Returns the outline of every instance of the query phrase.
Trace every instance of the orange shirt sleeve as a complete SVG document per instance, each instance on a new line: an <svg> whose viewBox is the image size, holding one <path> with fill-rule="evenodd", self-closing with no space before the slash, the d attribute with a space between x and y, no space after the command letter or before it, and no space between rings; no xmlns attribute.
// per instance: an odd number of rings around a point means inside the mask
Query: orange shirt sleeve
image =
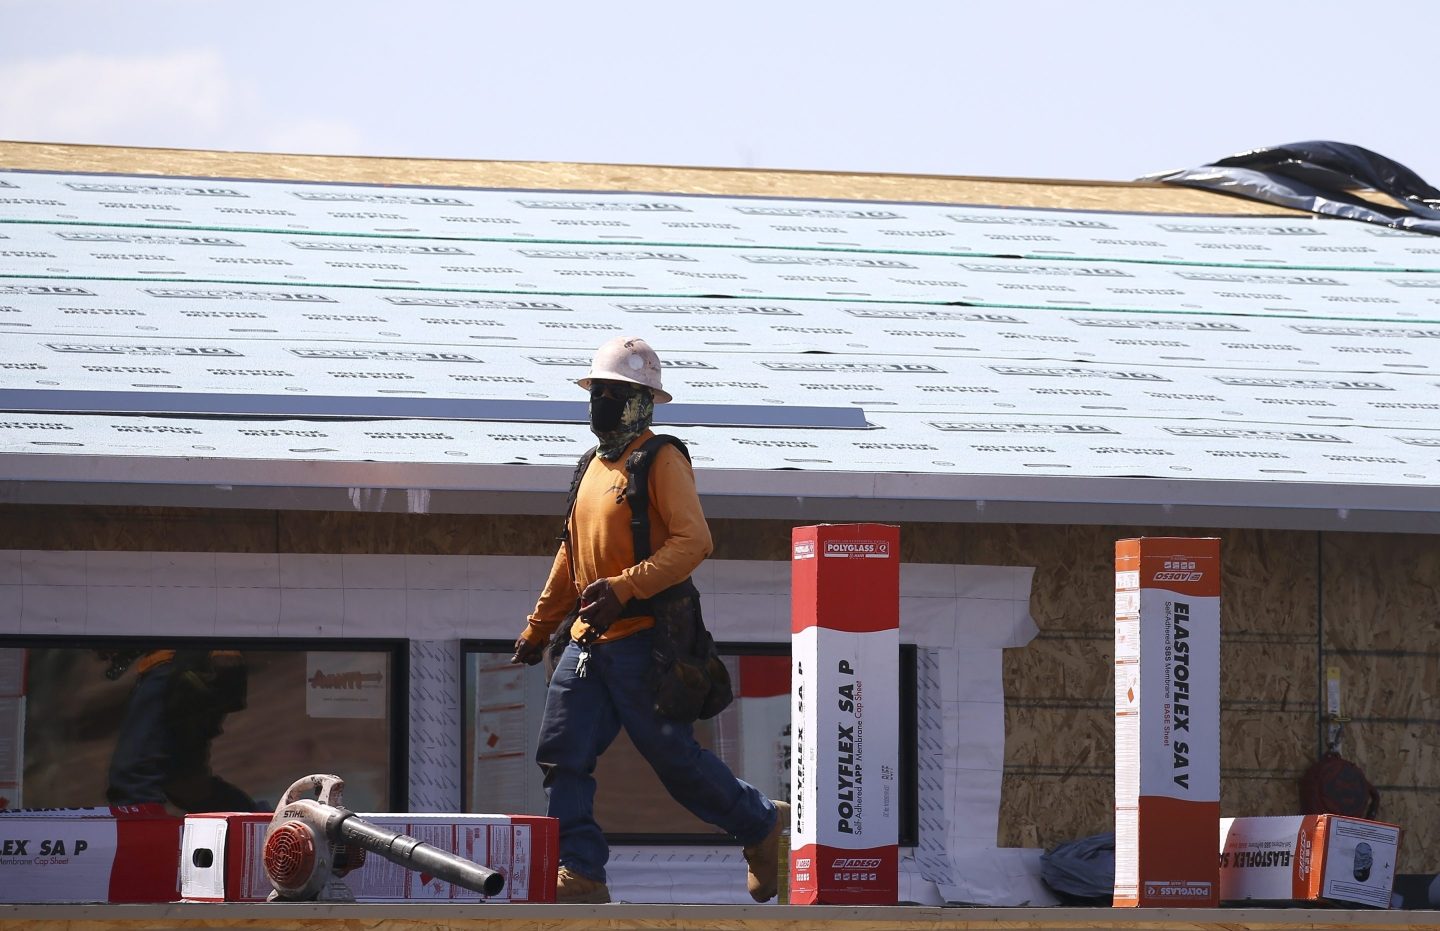
<svg viewBox="0 0 1440 931"><path fill-rule="evenodd" d="M559 548L535 608L528 618L526 627L520 636L531 644L549 639L564 618L574 606L578 593L571 578L565 543Z"/></svg>

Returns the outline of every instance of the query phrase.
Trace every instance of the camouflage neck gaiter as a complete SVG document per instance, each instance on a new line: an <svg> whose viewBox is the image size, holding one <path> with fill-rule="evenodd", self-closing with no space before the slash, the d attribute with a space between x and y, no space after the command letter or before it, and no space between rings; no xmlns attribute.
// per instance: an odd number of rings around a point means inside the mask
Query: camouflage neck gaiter
<svg viewBox="0 0 1440 931"><path fill-rule="evenodd" d="M602 394L593 389L589 408L590 428L598 440L597 454L606 461L616 461L631 443L650 427L653 415L654 401L652 392L643 386L620 383L608 383L606 392Z"/></svg>

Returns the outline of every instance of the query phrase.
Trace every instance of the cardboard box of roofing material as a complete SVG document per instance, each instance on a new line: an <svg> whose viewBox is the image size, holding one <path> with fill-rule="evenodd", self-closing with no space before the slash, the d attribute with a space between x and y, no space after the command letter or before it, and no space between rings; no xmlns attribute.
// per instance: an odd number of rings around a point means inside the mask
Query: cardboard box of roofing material
<svg viewBox="0 0 1440 931"><path fill-rule="evenodd" d="M792 531L792 675L791 716L795 747L791 772L792 828L789 881L790 901L795 904L894 904L898 898L898 730L899 569L898 528L883 524L801 526Z"/></svg>
<svg viewBox="0 0 1440 931"><path fill-rule="evenodd" d="M1218 904L1218 866L1211 852L1217 848L1219 825L1219 714L1220 540L1213 538L1141 538L1116 541L1115 658L1115 906L1214 906Z"/></svg>
<svg viewBox="0 0 1440 931"><path fill-rule="evenodd" d="M157 804L86 809L16 810L0 812L0 903L152 903L176 901L179 896L178 867L182 821Z"/></svg>
<svg viewBox="0 0 1440 931"><path fill-rule="evenodd" d="M1250 901L1313 903L1389 908L1395 875L1395 866L1401 830L1398 826L1339 815L1312 815L1228 818L1220 820L1220 898L1227 902Z"/></svg>
<svg viewBox="0 0 1440 931"><path fill-rule="evenodd" d="M466 901L545 903L554 901L558 851L558 822L553 818L525 815L362 813L358 817L374 825L413 837L438 849L455 854L500 872L507 880L500 895L486 897L368 852L363 865L342 878L357 902ZM190 815L186 817L181 866L181 896L188 901L263 901L272 889L263 867L263 841L272 813L214 813Z"/></svg>

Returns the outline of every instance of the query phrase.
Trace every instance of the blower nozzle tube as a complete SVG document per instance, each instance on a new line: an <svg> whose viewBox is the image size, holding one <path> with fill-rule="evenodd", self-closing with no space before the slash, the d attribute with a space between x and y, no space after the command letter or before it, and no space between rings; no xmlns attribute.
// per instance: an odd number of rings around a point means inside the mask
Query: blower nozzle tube
<svg viewBox="0 0 1440 931"><path fill-rule="evenodd" d="M497 895L504 889L505 877L499 872L420 841L416 838L369 823L340 808L341 817L332 819L327 826L331 841L356 845L403 866L428 873L453 884L489 896Z"/></svg>

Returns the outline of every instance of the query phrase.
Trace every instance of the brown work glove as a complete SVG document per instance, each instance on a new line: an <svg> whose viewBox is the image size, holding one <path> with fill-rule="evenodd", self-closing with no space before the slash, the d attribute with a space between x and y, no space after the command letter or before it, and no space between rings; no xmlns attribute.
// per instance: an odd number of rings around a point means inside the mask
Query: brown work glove
<svg viewBox="0 0 1440 931"><path fill-rule="evenodd" d="M585 588L581 595L581 606L578 616L598 635L604 633L619 616L622 607L608 580L603 578L593 582Z"/></svg>
<svg viewBox="0 0 1440 931"><path fill-rule="evenodd" d="M544 642L532 644L522 637L516 640L513 654L510 660L510 664L523 664L529 666L537 665L543 658L545 650Z"/></svg>

